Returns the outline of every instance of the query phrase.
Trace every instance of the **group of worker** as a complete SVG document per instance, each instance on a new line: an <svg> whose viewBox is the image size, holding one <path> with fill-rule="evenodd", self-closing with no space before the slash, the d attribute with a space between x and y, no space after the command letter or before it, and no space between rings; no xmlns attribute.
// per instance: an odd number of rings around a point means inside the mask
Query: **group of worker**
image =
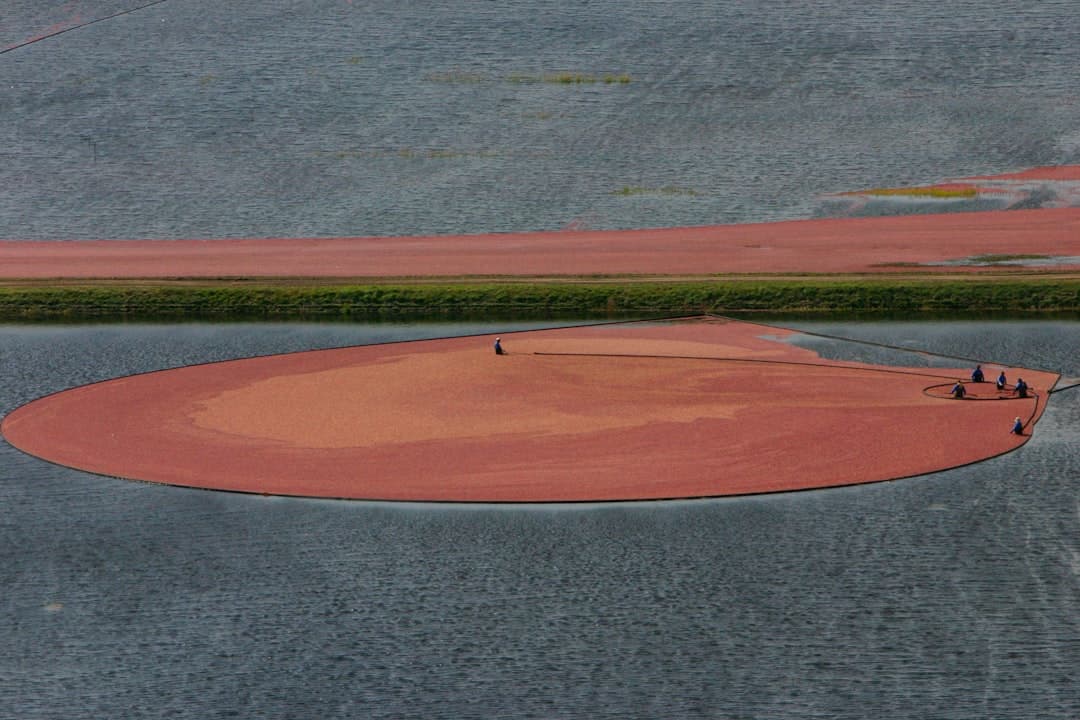
<svg viewBox="0 0 1080 720"><path fill-rule="evenodd" d="M1022 378L1018 378L1011 393L1020 398L1028 398L1029 386ZM950 392L955 399L962 399L966 397L967 391L963 381L957 381ZM977 365L971 373L971 382L976 383L986 382L981 365ZM1003 369L996 380L996 390L1001 391L1007 390L1007 378ZM1021 417L1015 417L1011 432L1018 435L1023 434L1024 424Z"/></svg>
<svg viewBox="0 0 1080 720"><path fill-rule="evenodd" d="M1019 397L1024 398L1028 397L1029 387L1022 378L1018 378L1012 392ZM977 365L971 373L971 382L976 383L980 383L985 382L985 377L981 365ZM1006 373L1002 370L996 381L996 389L999 391L1004 391L1008 388ZM963 398L965 392L962 380L957 382L953 394Z"/></svg>
<svg viewBox="0 0 1080 720"><path fill-rule="evenodd" d="M1022 378L1018 378L1012 393L1021 398L1026 398L1028 394L1028 385ZM957 381L950 393L955 399L965 399L967 391L963 381ZM986 381L981 365L977 365L971 374L971 382L976 383L982 383ZM1003 392L1007 387L1007 378L1003 369L996 382L996 389ZM1023 434L1024 423L1020 417L1016 417L1011 432L1018 435ZM507 354L501 343L501 338L496 337L494 344L494 352L498 355Z"/></svg>

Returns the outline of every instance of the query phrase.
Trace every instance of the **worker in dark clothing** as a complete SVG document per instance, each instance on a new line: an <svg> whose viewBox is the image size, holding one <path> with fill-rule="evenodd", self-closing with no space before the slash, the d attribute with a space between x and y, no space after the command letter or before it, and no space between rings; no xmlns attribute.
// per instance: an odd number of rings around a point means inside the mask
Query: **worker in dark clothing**
<svg viewBox="0 0 1080 720"><path fill-rule="evenodd" d="M1028 397L1028 385L1022 378L1018 378L1015 387L1014 392L1018 397L1023 398Z"/></svg>
<svg viewBox="0 0 1080 720"><path fill-rule="evenodd" d="M964 399L966 393L966 389L962 381L958 381L953 387L950 393L954 398L959 399Z"/></svg>
<svg viewBox="0 0 1080 720"><path fill-rule="evenodd" d="M501 343L501 338L497 337L494 343L494 350L496 355L503 355L507 352L502 348Z"/></svg>
<svg viewBox="0 0 1080 720"><path fill-rule="evenodd" d="M981 365L977 365L975 369L971 372L971 382L981 383L985 381L984 374Z"/></svg>
<svg viewBox="0 0 1080 720"><path fill-rule="evenodd" d="M1012 434L1021 435L1023 434L1023 422L1020 417L1016 417L1011 431Z"/></svg>

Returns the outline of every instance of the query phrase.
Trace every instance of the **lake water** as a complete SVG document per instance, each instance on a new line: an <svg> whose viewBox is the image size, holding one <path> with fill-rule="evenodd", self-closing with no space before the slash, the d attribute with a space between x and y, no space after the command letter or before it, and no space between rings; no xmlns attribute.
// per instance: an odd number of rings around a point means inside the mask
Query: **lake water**
<svg viewBox="0 0 1080 720"><path fill-rule="evenodd" d="M0 716L6 719L143 717L416 718L1043 718L1071 720L1080 714L1080 538L1079 388L1055 393L1030 443L1009 455L953 471L877 485L737 499L525 507L337 502L235 495L113 480L51 465L0 444L0 603L4 618L0 656ZM254 354L540 326L524 325L185 324L183 325L0 326L0 414L45 393L117 375ZM965 357L1031 365L1080 377L1080 322L788 323L809 330ZM897 351L814 338L806 341L824 353L878 360Z"/></svg>
<svg viewBox="0 0 1080 720"><path fill-rule="evenodd" d="M876 486L716 501L536 507L395 505L260 498L122 482L48 465L0 443L0 717L17 719L157 717L388 718L1080 718L1080 507L1077 502L1079 389L1055 396L1032 441L1013 454L959 470ZM386 235L688 225L791 219L822 213L829 193L1080 161L1080 30L1074 1L823 2L466 0L449 4L352 0L239 3L171 0L5 52L38 35L137 8L143 0L4 0L0 28L0 238L54 239ZM62 388L128 373L253 354L479 331L505 331L514 326L194 325L0 327L0 413ZM813 324L815 329L1078 374L1076 322ZM579 74L585 82L555 82L559 73Z"/></svg>
<svg viewBox="0 0 1080 720"><path fill-rule="evenodd" d="M765 3L713 0L673 1L462 0L446 4L372 0L264 0L254 4L172 0L0 54L0 238L135 238L390 235L717 224L808 217L820 211L826 194L1080 161L1080 29L1073 0L855 3L847 0ZM0 51L45 33L140 6L144 0L6 0L0 22ZM563 73L586 82L554 82Z"/></svg>

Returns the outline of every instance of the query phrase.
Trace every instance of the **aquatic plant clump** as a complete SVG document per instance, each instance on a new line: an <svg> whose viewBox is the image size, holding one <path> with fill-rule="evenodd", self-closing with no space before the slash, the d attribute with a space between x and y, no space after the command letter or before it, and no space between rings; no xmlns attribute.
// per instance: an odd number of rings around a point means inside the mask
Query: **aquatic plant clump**
<svg viewBox="0 0 1080 720"><path fill-rule="evenodd" d="M521 84L536 83L559 84L569 85L574 84L593 84L597 83L612 84L627 84L632 82L631 75L624 73L610 73L599 75L590 73L572 72L559 72L557 73L531 74L513 74L507 77L508 82Z"/></svg>
<svg viewBox="0 0 1080 720"><path fill-rule="evenodd" d="M963 187L949 186L930 186L926 187L878 188L851 194L862 194L880 197L901 197L943 199L968 199L977 197L980 193L977 188L970 186Z"/></svg>
<svg viewBox="0 0 1080 720"><path fill-rule="evenodd" d="M703 194L691 188L673 186L665 186L657 188L637 186L624 186L616 190L612 191L612 195L627 196L648 195L671 196L699 196Z"/></svg>

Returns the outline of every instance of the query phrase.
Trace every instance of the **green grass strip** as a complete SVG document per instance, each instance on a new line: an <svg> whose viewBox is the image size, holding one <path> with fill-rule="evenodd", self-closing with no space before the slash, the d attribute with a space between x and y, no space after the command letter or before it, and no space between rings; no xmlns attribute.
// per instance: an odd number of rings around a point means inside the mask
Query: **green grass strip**
<svg viewBox="0 0 1080 720"><path fill-rule="evenodd" d="M236 318L293 319L322 318L515 318L583 315L727 313L754 311L801 312L913 313L926 312L1072 312L1080 310L1080 280L1068 279L961 279L961 280L807 278L794 280L747 279L704 281L449 282L385 284L319 284L293 280L287 283L245 281L128 284L103 281L88 284L40 285L9 285L0 287L0 320Z"/></svg>

